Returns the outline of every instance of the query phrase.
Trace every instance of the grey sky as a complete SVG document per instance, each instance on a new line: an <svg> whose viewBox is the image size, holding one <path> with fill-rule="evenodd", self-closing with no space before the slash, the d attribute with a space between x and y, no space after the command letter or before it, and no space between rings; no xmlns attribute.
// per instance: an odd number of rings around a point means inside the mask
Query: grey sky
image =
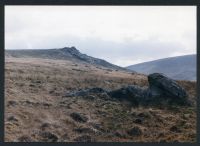
<svg viewBox="0 0 200 146"><path fill-rule="evenodd" d="M167 57L196 53L196 6L5 6L5 49L40 49L59 48L67 46L74 46L83 53L96 57L104 59L112 63L122 66L126 66L146 61Z"/></svg>

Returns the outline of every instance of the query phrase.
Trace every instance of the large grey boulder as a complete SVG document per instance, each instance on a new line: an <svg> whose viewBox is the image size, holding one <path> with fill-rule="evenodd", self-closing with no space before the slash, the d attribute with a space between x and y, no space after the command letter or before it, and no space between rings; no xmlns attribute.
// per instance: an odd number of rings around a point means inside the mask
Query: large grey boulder
<svg viewBox="0 0 200 146"><path fill-rule="evenodd" d="M74 112L70 114L71 118L76 121L82 123L84 123L88 121L88 117L87 117L81 113Z"/></svg>
<svg viewBox="0 0 200 146"><path fill-rule="evenodd" d="M153 96L163 96L177 98L183 98L187 97L187 94L185 90L179 85L178 84L176 81L171 79L167 77L163 74L157 73L153 73L148 76L148 80L150 89Z"/></svg>
<svg viewBox="0 0 200 146"><path fill-rule="evenodd" d="M122 100L127 100L131 101L133 105L152 105L170 104L189 105L191 104L187 98L188 96L186 92L176 81L169 78L162 74L158 73L153 73L148 76L149 87L148 88L144 88L134 85L124 87L107 93L109 96Z"/></svg>
<svg viewBox="0 0 200 146"><path fill-rule="evenodd" d="M188 103L187 98L188 96L186 92L176 81L171 79L167 77L163 74L159 73L152 73L154 74L150 74L148 77L149 86L151 94L151 97L158 97L168 99L172 99L170 100L181 104L183 104Z"/></svg>

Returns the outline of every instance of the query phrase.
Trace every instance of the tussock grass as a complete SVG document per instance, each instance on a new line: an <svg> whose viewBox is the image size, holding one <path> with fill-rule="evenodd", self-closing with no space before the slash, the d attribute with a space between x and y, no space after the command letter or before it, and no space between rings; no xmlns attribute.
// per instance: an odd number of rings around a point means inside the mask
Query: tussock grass
<svg viewBox="0 0 200 146"><path fill-rule="evenodd" d="M79 97L75 97L64 99L62 97L65 93L75 90L94 87L100 87L109 90L117 89L126 85L131 85L148 86L147 76L140 74L134 74L117 70L112 70L112 71L102 67L98 67L87 64L68 61L30 58L6 58L5 73L5 141L18 141L19 137L26 135L34 141L38 141L40 139L35 133L43 131L40 126L46 123L51 126L46 128L46 130L55 134L59 137L67 134L69 138L62 141L72 141L80 135L73 130L74 128L83 127L90 128L99 132L89 135L97 141L122 141L157 142L171 142L175 141L186 142L195 142L196 134L196 106L192 107L134 107L118 101L105 101L99 97L95 97L95 100L86 100ZM196 103L196 82L184 81L177 81L182 87L186 89L192 100ZM69 115L73 112L85 113L89 119L87 123L78 123L72 120ZM142 135L138 137L134 137L127 135L127 131L136 126L142 130ZM178 133L170 131L171 126L175 126L182 132ZM8 121L10 115L14 116L18 121ZM140 124L133 122L138 118L143 119L142 124ZM95 129L92 125L96 124L100 124L101 128ZM116 130L124 136L116 136ZM9 102L11 105L7 106Z"/></svg>

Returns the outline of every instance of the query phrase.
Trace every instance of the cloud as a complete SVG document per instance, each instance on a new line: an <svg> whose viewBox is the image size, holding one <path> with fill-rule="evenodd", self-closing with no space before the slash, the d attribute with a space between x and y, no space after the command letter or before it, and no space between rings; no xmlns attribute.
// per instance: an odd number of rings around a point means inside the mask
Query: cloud
<svg viewBox="0 0 200 146"><path fill-rule="evenodd" d="M95 57L104 59L110 62L113 62L118 65L123 66L127 66L129 65L138 63L162 58L175 56L179 55L190 54L195 53L191 50L187 50L180 42L180 44L176 42L167 42L161 41L157 38L150 39L148 40L132 41L128 43L124 42L125 43L119 43L97 39L93 38L94 39L90 39L83 41L79 41L77 46L81 48L80 50L83 52L87 54ZM87 41L89 40L90 42Z"/></svg>
<svg viewBox="0 0 200 146"><path fill-rule="evenodd" d="M66 46L76 46L80 51L89 55L107 60L115 64L125 66L145 61L178 55L191 54L196 52L196 6L5 6L5 49L37 49L60 48Z"/></svg>

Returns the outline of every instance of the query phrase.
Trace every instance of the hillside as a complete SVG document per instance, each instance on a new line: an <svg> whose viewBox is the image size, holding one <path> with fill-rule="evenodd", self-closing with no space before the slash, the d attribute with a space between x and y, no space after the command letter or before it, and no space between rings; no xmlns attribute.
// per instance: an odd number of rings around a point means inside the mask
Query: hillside
<svg viewBox="0 0 200 146"><path fill-rule="evenodd" d="M155 72L162 73L163 73L172 78L178 80L187 80L196 81L196 55L187 55L183 56L173 57L147 62L142 63L134 65L132 65L125 68L132 70L133 70L140 73L146 74L150 74Z"/></svg>
<svg viewBox="0 0 200 146"><path fill-rule="evenodd" d="M29 50L31 49L19 50L20 49L14 50L6 50L5 53L6 56L18 58L39 58L48 59L65 60L69 60L73 61L84 62L95 65L112 69L121 70L128 70L126 69L110 63L104 60L92 57L82 53L74 47L63 47L65 48L55 49L35 49Z"/></svg>
<svg viewBox="0 0 200 146"><path fill-rule="evenodd" d="M135 106L129 101L124 99L120 100L111 97L103 90L110 91L114 94L120 91L122 87L136 85L145 89L148 85L148 81L147 76L141 74L128 72L102 67L79 61L51 59L33 58L23 57L18 58L6 56L5 65L5 141L9 142L89 142L93 141L100 142L172 142L176 141L181 142L195 142L196 138L196 106L181 106L172 104L168 105L164 97L164 102L156 105L143 105ZM196 82L182 81L177 82L187 91L190 100L196 103ZM89 90L91 93L87 93Z"/></svg>

